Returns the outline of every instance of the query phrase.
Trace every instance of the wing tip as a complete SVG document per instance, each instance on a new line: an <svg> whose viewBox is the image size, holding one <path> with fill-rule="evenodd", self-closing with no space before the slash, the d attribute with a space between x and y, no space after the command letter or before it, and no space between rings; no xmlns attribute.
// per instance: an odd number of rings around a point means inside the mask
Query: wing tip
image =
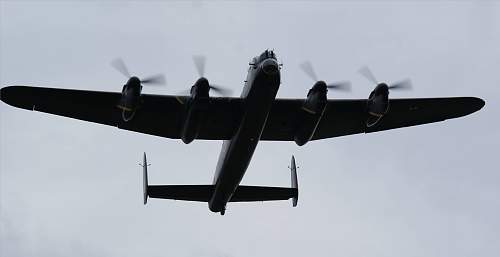
<svg viewBox="0 0 500 257"><path fill-rule="evenodd" d="M20 108L27 109L31 109L32 105L32 100L31 95L27 94L24 93L27 93L23 89L27 87L23 86L20 86L15 85L11 86L7 86L0 89L0 100L9 105Z"/></svg>
<svg viewBox="0 0 500 257"><path fill-rule="evenodd" d="M485 100L482 99L477 97L474 97L474 101L475 100L478 107L478 110L482 109L485 105L486 104Z"/></svg>
<svg viewBox="0 0 500 257"><path fill-rule="evenodd" d="M7 103L8 96L9 92L13 87L14 86L7 86L0 89L0 100L6 103Z"/></svg>
<svg viewBox="0 0 500 257"><path fill-rule="evenodd" d="M482 99L477 97L467 97L465 101L468 105L467 112L464 113L463 116L471 114L480 110L484 107L486 103L485 100Z"/></svg>

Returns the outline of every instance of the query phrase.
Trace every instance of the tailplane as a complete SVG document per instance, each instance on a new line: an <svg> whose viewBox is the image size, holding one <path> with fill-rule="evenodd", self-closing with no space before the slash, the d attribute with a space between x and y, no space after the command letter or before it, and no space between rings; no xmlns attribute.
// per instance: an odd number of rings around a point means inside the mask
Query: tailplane
<svg viewBox="0 0 500 257"><path fill-rule="evenodd" d="M149 185L147 168L149 165L146 158L146 154L144 152L143 159L143 163L138 165L143 166L143 194L144 204L147 203L148 198L154 198L178 200L190 201L209 202L215 190L215 185ZM290 167L291 175L291 187L287 188L281 187L251 186L239 185L228 202L243 202L264 201L287 200L291 198L293 201L293 207L297 206L298 198L298 185L295 158L292 156Z"/></svg>

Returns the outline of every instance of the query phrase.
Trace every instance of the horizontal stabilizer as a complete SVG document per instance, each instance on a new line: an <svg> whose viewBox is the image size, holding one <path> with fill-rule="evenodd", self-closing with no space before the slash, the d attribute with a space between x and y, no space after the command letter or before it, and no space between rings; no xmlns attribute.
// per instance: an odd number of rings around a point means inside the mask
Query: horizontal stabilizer
<svg viewBox="0 0 500 257"><path fill-rule="evenodd" d="M150 198L157 198L178 200L193 201L208 202L212 196L214 189L214 185L149 185L147 191L147 193ZM287 200L296 197L299 191L295 188L270 187L254 186L240 186L239 185L229 202L243 202L260 201Z"/></svg>
<svg viewBox="0 0 500 257"><path fill-rule="evenodd" d="M239 202L262 201L285 200L296 197L298 194L298 190L295 188L271 187L252 186L239 186L235 192L229 202Z"/></svg>
<svg viewBox="0 0 500 257"><path fill-rule="evenodd" d="M169 199L178 200L193 201L208 202L213 193L214 186L210 185L150 185L147 190L149 198L154 198Z"/></svg>

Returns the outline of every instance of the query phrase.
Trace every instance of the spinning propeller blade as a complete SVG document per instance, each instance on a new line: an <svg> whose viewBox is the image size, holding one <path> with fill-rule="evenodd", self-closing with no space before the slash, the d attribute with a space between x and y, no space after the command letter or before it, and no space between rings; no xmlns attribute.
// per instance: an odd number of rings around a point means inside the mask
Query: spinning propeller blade
<svg viewBox="0 0 500 257"><path fill-rule="evenodd" d="M406 79L393 83L389 84L388 87L391 90L407 90L412 89L412 84L410 79ZM362 75L371 82L372 82L376 85L380 84L382 82L378 82L371 70L366 66L363 66L358 72Z"/></svg>
<svg viewBox="0 0 500 257"><path fill-rule="evenodd" d="M316 74L311 63L312 62L307 61L300 64L301 69L313 80L316 81L318 81L317 75Z"/></svg>
<svg viewBox="0 0 500 257"><path fill-rule="evenodd" d="M319 81L315 71L310 61L306 61L302 63L301 62L300 66L303 71L313 80L316 81L314 82ZM348 81L339 81L341 82L336 82L327 84L328 89L344 91L350 91L351 89L351 83Z"/></svg>
<svg viewBox="0 0 500 257"><path fill-rule="evenodd" d="M410 79L406 79L395 83L392 83L390 86L389 84L389 89L394 90L407 90L412 89L412 84Z"/></svg>
<svg viewBox="0 0 500 257"><path fill-rule="evenodd" d="M211 90L220 95L225 96L230 95L232 94L232 90L222 87L218 85L210 84L209 86Z"/></svg>
<svg viewBox="0 0 500 257"><path fill-rule="evenodd" d="M366 79L375 84L377 84L379 83L372 72L371 71L368 67L369 66L363 66L359 71L359 73L363 75Z"/></svg>
<svg viewBox="0 0 500 257"><path fill-rule="evenodd" d="M197 70L199 76L202 77L204 76L205 71L206 57L201 55L196 55L198 56L193 56L193 60Z"/></svg>
<svg viewBox="0 0 500 257"><path fill-rule="evenodd" d="M344 91L351 91L351 83L348 81L342 81L338 82L327 84L327 88L330 89L332 89Z"/></svg>
<svg viewBox="0 0 500 257"><path fill-rule="evenodd" d="M141 83L144 84L160 85L164 85L166 84L166 80L164 75L160 74L158 74L153 76L141 80Z"/></svg>
<svg viewBox="0 0 500 257"><path fill-rule="evenodd" d="M194 55L193 58L194 63L199 76L201 77L205 77L206 57L202 55ZM232 90L224 88L224 87L217 85L216 85L209 83L209 88L214 92L220 95L225 96L232 94ZM190 90L186 90L188 91L183 91L183 93L185 92L190 93Z"/></svg>
<svg viewBox="0 0 500 257"><path fill-rule="evenodd" d="M132 76L122 58L116 58L111 62L111 66L128 78L131 78ZM144 79L140 79L141 83L141 84L148 85L166 85L166 80L165 76L161 74L156 74L158 75L151 76Z"/></svg>
<svg viewBox="0 0 500 257"><path fill-rule="evenodd" d="M130 73L126 66L124 62L121 58L116 58L118 59L114 59L111 63L111 66L126 77L129 78L131 77Z"/></svg>

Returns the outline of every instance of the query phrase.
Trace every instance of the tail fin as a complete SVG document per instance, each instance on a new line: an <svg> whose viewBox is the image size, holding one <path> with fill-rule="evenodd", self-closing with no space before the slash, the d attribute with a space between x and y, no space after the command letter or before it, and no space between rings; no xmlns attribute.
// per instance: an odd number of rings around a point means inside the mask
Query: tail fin
<svg viewBox="0 0 500 257"><path fill-rule="evenodd" d="M296 169L297 169L294 156L292 155L290 167L289 166L291 173L291 187L297 189L297 196L293 198L293 207L295 207L297 206L298 198L298 182Z"/></svg>
<svg viewBox="0 0 500 257"><path fill-rule="evenodd" d="M143 158L143 163L142 165L140 164L143 168L143 192L144 206L147 202L148 196L148 186L149 188L148 179L147 167L148 167L146 156L146 153L144 153Z"/></svg>

